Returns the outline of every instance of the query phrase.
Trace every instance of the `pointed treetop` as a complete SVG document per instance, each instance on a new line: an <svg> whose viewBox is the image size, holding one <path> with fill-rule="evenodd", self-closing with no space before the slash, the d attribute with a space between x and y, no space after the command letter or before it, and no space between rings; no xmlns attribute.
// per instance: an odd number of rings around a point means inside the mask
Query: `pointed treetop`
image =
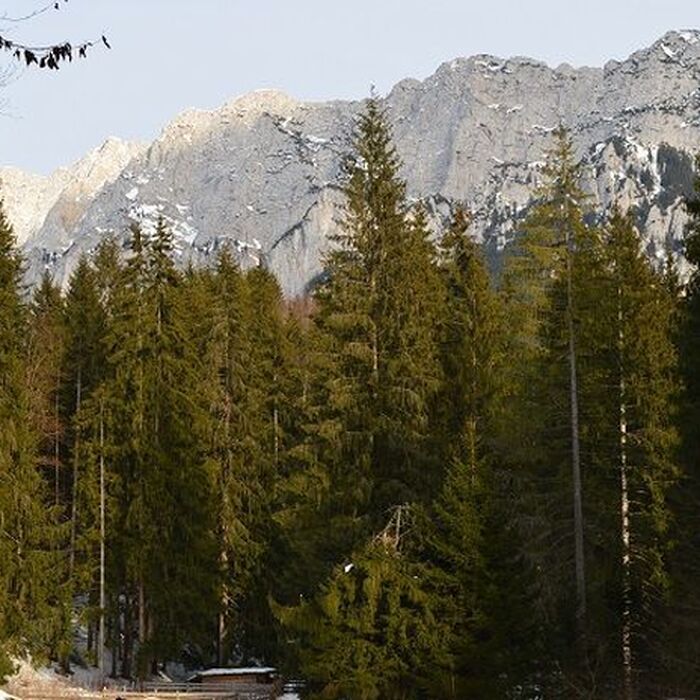
<svg viewBox="0 0 700 700"><path fill-rule="evenodd" d="M4 211L4 203L0 199L0 288L4 290L9 289L16 290L20 282L22 271L22 260L16 249L16 239L13 228Z"/></svg>
<svg viewBox="0 0 700 700"><path fill-rule="evenodd" d="M365 102L364 110L357 117L353 139L353 152L347 159L345 165L346 174L351 177L360 171L366 174L368 182L374 182L383 180L390 181L397 179L402 163L393 144L391 127L388 120L387 111L380 104L378 98L370 97ZM402 196L406 186L402 182Z"/></svg>
<svg viewBox="0 0 700 700"><path fill-rule="evenodd" d="M450 260L460 253L467 246L473 245L473 241L471 237L468 233L472 222L472 217L471 213L463 204L458 205L453 214L452 219L440 242L440 246L443 260Z"/></svg>
<svg viewBox="0 0 700 700"><path fill-rule="evenodd" d="M586 197L580 187L583 168L582 162L576 157L576 153L570 133L565 127L561 126L554 132L555 143L547 153L546 165L543 171L547 181L541 192L545 198L581 207Z"/></svg>
<svg viewBox="0 0 700 700"><path fill-rule="evenodd" d="M59 286L55 284L53 276L49 270L45 270L42 275L41 281L39 285L35 290L32 298L33 304L33 310L35 314L40 315L54 311L62 305L61 291Z"/></svg>

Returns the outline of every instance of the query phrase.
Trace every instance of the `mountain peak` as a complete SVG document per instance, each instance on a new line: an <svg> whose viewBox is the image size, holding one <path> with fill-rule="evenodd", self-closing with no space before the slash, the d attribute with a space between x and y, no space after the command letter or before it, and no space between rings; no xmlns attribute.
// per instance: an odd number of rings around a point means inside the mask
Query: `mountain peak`
<svg viewBox="0 0 700 700"><path fill-rule="evenodd" d="M637 210L647 249L657 258L669 246L678 250L686 218L682 196L693 189L693 152L700 141L700 93L696 76L700 70L700 31L688 29L669 32L650 46L621 61L610 62L603 68L552 67L529 57L504 58L485 53L444 63L424 81L402 79L385 98L410 198L424 201L437 228L449 219L456 202L466 203L473 211L473 233L491 256L500 255L530 204L533 190L541 180L541 163L552 144L552 131L561 122L569 126L578 154L587 161L585 186L603 211L614 203ZM7 199L15 203L10 215L26 229L40 228L24 245L34 281L48 264L63 282L80 254L91 251L103 235L125 236L129 221L162 215L177 233L179 260L209 263L225 240L231 242L244 261L263 260L277 274L287 295L300 294L321 270L321 259L342 217L341 164L358 106L357 101L301 102L280 91L266 89L242 95L211 111L190 109L173 120L144 156L138 156L141 147L112 138L71 169L64 169L61 184L7 174Z"/></svg>
<svg viewBox="0 0 700 700"><path fill-rule="evenodd" d="M228 124L231 117L247 125L255 122L261 115L268 113L280 116L287 116L302 104L281 91L270 89L262 89L247 93L232 99L217 109L207 110L191 108L184 111L169 123L163 130L159 140L171 141L181 139L190 141L199 134L208 132L214 124Z"/></svg>
<svg viewBox="0 0 700 700"><path fill-rule="evenodd" d="M239 96L228 102L224 105L223 110L228 111L244 113L252 113L256 115L264 113L271 113L281 116L285 116L299 106L299 102L284 92L274 89L260 89Z"/></svg>
<svg viewBox="0 0 700 700"><path fill-rule="evenodd" d="M696 29L681 29L677 30L672 30L668 32L662 37L661 41L668 40L680 40L692 45L694 45L700 42L700 30Z"/></svg>

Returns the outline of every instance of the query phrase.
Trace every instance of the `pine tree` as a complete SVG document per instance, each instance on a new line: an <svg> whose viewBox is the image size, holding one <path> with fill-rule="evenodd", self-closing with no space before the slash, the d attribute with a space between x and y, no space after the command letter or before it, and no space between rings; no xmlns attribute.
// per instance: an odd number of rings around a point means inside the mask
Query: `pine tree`
<svg viewBox="0 0 700 700"><path fill-rule="evenodd" d="M326 334L331 362L328 427L338 431L334 438L340 472L334 476L349 480L340 490L348 501L342 509L356 524L363 514L370 514L376 527L390 505L424 499L431 491L428 433L431 401L440 382L434 333L441 286L434 263L434 253L424 215L420 208L409 220L405 199L405 184L399 177L400 162L391 142L391 131L377 102L372 98L358 121L354 155L348 162L346 221L327 260L328 282L318 295L320 331Z"/></svg>
<svg viewBox="0 0 700 700"><path fill-rule="evenodd" d="M82 256L70 278L64 306L64 320L66 343L66 358L61 401L67 431L66 450L70 466L70 490L68 498L70 521L69 572L74 599L81 622L88 627L88 651L93 659L97 640L96 629L100 618L99 605L99 563L98 552L100 533L98 513L99 493L93 447L90 441L93 437L91 419L94 408L94 396L105 379L106 359L104 349L106 326L105 312L100 297L97 274L87 258Z"/></svg>
<svg viewBox="0 0 700 700"><path fill-rule="evenodd" d="M62 403L66 422L72 426L68 441L68 451L71 464L70 494L69 498L71 527L69 568L72 577L76 574L77 538L81 527L79 505L81 494L81 412L84 403L99 385L105 361L102 345L104 330L104 322L95 273L84 255L80 260L70 279L65 304L66 350L67 363L65 374Z"/></svg>
<svg viewBox="0 0 700 700"><path fill-rule="evenodd" d="M404 541L405 526L410 525L410 510L399 506L385 528L343 563L337 566L317 597L294 608L281 608L276 611L299 646L303 672L317 698L355 698L359 700L421 698L421 691L428 687L433 667L445 668L447 661L445 645L449 630L441 622L450 603L436 596L432 570L411 559L409 546Z"/></svg>
<svg viewBox="0 0 700 700"><path fill-rule="evenodd" d="M451 226L442 239L442 272L445 279L446 297L441 344L441 356L445 376L450 380L445 382L445 395L440 402L444 408L448 424L444 441L450 448L449 458L465 464L477 482L479 465L489 447L488 442L498 389L497 367L502 363L503 343L500 301L492 289L488 273L476 243L468 234L469 216L464 210L458 208Z"/></svg>
<svg viewBox="0 0 700 700"><path fill-rule="evenodd" d="M576 648L576 665L580 671L587 665L588 607L590 591L586 581L586 529L584 506L585 475L582 463L582 413L581 358L587 355L587 348L581 348L581 323L589 311L589 290L596 286L598 234L584 223L585 198L579 186L581 167L574 159L572 144L565 130L559 130L545 170L546 181L523 227L524 232L507 262L503 285L511 329L509 352L519 359L512 364L507 381L519 398L509 416L518 429L510 438L506 435L502 447L512 445L512 457L529 465L527 492L533 497L522 504L529 524L535 527L528 535L532 555L545 576L540 579L540 597L545 618L565 635L559 651ZM572 619L567 612L572 605L576 611Z"/></svg>
<svg viewBox="0 0 700 700"><path fill-rule="evenodd" d="M144 675L157 660L177 655L185 642L201 641L217 608L215 595L219 574L214 538L212 499L212 477L203 443L206 406L202 406L198 384L204 373L185 326L187 300L182 288L182 279L172 260L172 235L161 220L148 244L138 229L133 230L132 250L115 303L115 312L110 335L109 361L114 375L107 388L107 427L113 449L112 456L120 531L115 548L119 582L117 590L126 597L129 610L127 643L123 658L131 657L134 631L138 633L139 674Z"/></svg>
<svg viewBox="0 0 700 700"><path fill-rule="evenodd" d="M584 224L581 193L576 184L577 172L568 141L561 136L550 173L553 182L527 220L523 242L507 270L504 287L515 331L510 347L519 350L527 371L513 373L520 398L514 417L519 428L515 438L528 446L518 452L532 470L529 490L534 499L523 504L532 521L540 524L532 531L530 552L546 574L540 580L540 597L546 622L557 630L550 653L572 683L582 687L593 683L609 692L620 686L628 698L635 697L635 653L651 665L653 642L641 630L650 628L650 610L658 610L667 588L666 559L669 535L669 511L665 500L675 477L673 463L674 352L672 347L673 305L664 278L649 267L630 219L616 213L603 233ZM582 611L580 564L585 565L585 627L580 616L574 636L566 580L572 558L577 570L576 609ZM572 487L580 496L580 507L573 510L574 549L568 547L572 519L565 495ZM577 451L580 481L562 471L562 465L575 463ZM576 658L569 657L573 639L578 638ZM617 489L611 490L611 474L616 474ZM620 534L611 540L611 530Z"/></svg>
<svg viewBox="0 0 700 700"><path fill-rule="evenodd" d="M678 304L678 330L677 343L682 386L678 424L681 438L680 459L682 470L673 498L676 521L675 533L677 545L671 559L673 602L664 638L668 648L666 657L670 687L678 686L695 690L700 687L699 640L698 612L700 608L700 560L699 556L700 509L700 444L697 427L700 416L700 365L697 360L700 349L700 236L700 178L696 177L694 194L685 200L689 218L684 237L684 255L692 270Z"/></svg>
<svg viewBox="0 0 700 700"><path fill-rule="evenodd" d="M0 666L7 670L6 652L19 654L28 651L46 655L55 639L54 607L58 607L60 599L57 571L56 547L60 533L48 491L40 469L38 450L40 438L31 422L32 412L27 381L24 340L27 329L27 310L21 300L22 261L15 249L15 238L10 224L0 208L0 561Z"/></svg>
<svg viewBox="0 0 700 700"><path fill-rule="evenodd" d="M111 454L113 505L108 539L110 553L109 580L113 659L119 661L118 675L129 678L134 674L134 656L137 645L137 636L143 627L138 624L143 601L142 562L146 547L143 524L146 515L141 511L145 441L144 431L146 407L144 379L144 365L146 346L146 312L144 297L147 269L146 251L143 234L137 226L131 229L130 255L119 272L110 303L109 319L105 340L105 354L107 358L105 392L107 440Z"/></svg>
<svg viewBox="0 0 700 700"><path fill-rule="evenodd" d="M318 515L317 524L324 528L326 544L318 555L325 566L317 574L332 574L329 567L354 553L363 552L373 533L385 524L388 511L416 502L429 502L442 473L431 436L434 406L441 379L437 335L442 285L425 213L420 206L409 212L404 184L399 175L400 161L392 145L390 128L377 101L371 98L358 120L353 153L346 163L346 205L344 225L326 261L327 279L317 293L316 328L318 383L312 390L315 427L306 434L317 436L316 450L302 481L315 487L309 494L320 496L321 503L304 510ZM393 666L409 663L405 646L387 661L386 676L393 682L403 673ZM347 649L364 648L363 630L355 629L358 638L354 640L352 624L336 641ZM288 620L310 616L326 595L322 590L316 602L284 617ZM330 688L345 669L324 665ZM389 625L403 616L400 606L386 614ZM357 688L357 697L376 697L377 689ZM361 657L345 660L359 665L346 673L363 673ZM307 657L305 667L316 663Z"/></svg>
<svg viewBox="0 0 700 700"><path fill-rule="evenodd" d="M601 326L609 325L615 335L605 344L614 357L610 379L605 384L614 394L612 415L617 415L616 459L620 482L620 542L622 614L620 623L623 692L626 699L637 697L636 685L641 669L653 667L659 652L653 632L658 611L666 601L668 586L667 557L669 550L671 515L666 498L676 478L674 408L677 391L677 361L672 339L674 306L662 275L654 271L642 250L641 241L630 216L614 212L605 231L605 257L611 280L608 305L599 305L599 311L608 312L608 318L597 318Z"/></svg>
<svg viewBox="0 0 700 700"><path fill-rule="evenodd" d="M263 480L274 442L271 438L265 396L260 394L257 377L262 368L257 364L255 355L261 348L254 347L251 293L247 280L235 262L229 248L220 253L215 273L191 278L191 285L199 285L209 308L205 335L210 336L206 350L211 373L207 381L211 394L210 456L214 473L217 508L217 536L222 574L217 646L218 663L224 664L234 649L246 648L250 632L245 613L245 601L260 572L260 561L264 544L260 533L261 511L264 491Z"/></svg>
<svg viewBox="0 0 700 700"><path fill-rule="evenodd" d="M312 597L318 586L332 571L339 550L335 537L329 537L328 524L336 514L332 512L329 468L320 455L326 454L327 436L323 433L324 423L320 419L326 408L326 386L322 380L327 368L323 340L312 321L290 310L285 321L285 366L281 395L283 400L280 417L283 440L283 448L277 470L271 503L272 519L271 539L266 560L268 569L271 573L270 596L281 604L292 605L300 599ZM286 650L282 648L276 653L283 654Z"/></svg>
<svg viewBox="0 0 700 700"><path fill-rule="evenodd" d="M63 301L60 290L53 282L49 274L44 274L40 285L34 293L31 308L28 350L29 385L31 393L31 403L34 408L32 423L39 430L41 437L40 455L46 471L45 479L53 485L54 504L58 506L67 502L64 486L65 480L64 468L65 464L64 452L66 435L65 412L62 407L62 392L65 368L65 330Z"/></svg>
<svg viewBox="0 0 700 700"><path fill-rule="evenodd" d="M53 282L49 274L45 272L40 286L35 291L30 309L27 355L30 401L33 408L32 424L38 432L39 442L39 457L45 482L51 490L53 504L60 519L65 519L70 505L70 459L67 447L71 419L66 413L63 400L65 377L67 370L65 304L60 290ZM61 566L56 571L57 596L60 601L56 606L51 655L59 659L64 669L67 665L73 634L71 623L73 589L69 568ZM70 543L62 539L56 543L56 551L62 555L64 547Z"/></svg>

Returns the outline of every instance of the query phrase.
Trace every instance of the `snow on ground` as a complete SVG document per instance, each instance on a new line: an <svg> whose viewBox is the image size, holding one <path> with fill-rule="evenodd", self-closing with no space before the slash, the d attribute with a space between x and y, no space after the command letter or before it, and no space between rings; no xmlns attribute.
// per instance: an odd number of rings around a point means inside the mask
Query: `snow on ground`
<svg viewBox="0 0 700 700"><path fill-rule="evenodd" d="M0 689L0 700L19 700L25 696L52 698L56 700L70 700L74 699L91 700L99 700L99 698L113 698L129 690L128 683L120 679L102 678L99 670L93 667L84 668L73 665L71 676L64 676L52 667L43 667L35 668L28 660L16 661L17 672L9 678L5 686L6 691ZM300 700L300 696L295 690L300 687L298 682L289 682L278 700ZM250 670L260 671L256 667Z"/></svg>
<svg viewBox="0 0 700 700"><path fill-rule="evenodd" d="M34 668L28 660L17 661L18 668L16 673L9 678L5 686L9 694L21 698L26 694L71 698L93 695L104 687L119 689L124 688L124 683L106 677L103 683L100 671L94 667L84 668L73 666L71 676L64 676L51 667L44 667ZM0 694L0 700L6 700Z"/></svg>

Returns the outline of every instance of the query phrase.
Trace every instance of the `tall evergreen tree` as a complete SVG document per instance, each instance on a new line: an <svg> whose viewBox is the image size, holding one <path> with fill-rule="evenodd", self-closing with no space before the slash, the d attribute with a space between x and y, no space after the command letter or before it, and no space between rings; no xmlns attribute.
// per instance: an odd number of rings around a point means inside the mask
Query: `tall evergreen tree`
<svg viewBox="0 0 700 700"><path fill-rule="evenodd" d="M433 692L442 697L500 697L528 679L527 660L536 657L536 639L531 622L534 610L528 606L527 591L517 591L526 571L515 560L518 538L511 522L512 495L497 453L497 429L505 393L502 381L505 357L502 303L494 290L479 249L469 232L469 215L462 209L457 210L452 224L441 240L441 268L446 291L440 337L441 357L446 379L438 400L441 427L436 427L437 440L448 466L443 488L422 528L425 542L422 555L438 572L440 596L453 602L449 615L449 667L435 669L432 679ZM530 656L519 647L525 637L533 652ZM506 600L501 594L507 589L511 593Z"/></svg>
<svg viewBox="0 0 700 700"><path fill-rule="evenodd" d="M667 664L669 677L677 685L695 692L700 688L700 627L698 623L700 610L700 538L700 441L697 428L700 417L700 345L700 177L696 177L694 194L685 200L689 218L684 237L684 256L692 267L678 305L679 326L677 340L680 370L683 384L678 421L681 439L680 459L682 466L678 487L672 497L677 517L676 532L677 545L671 559L673 603L664 639L668 647ZM700 167L700 157L695 163Z"/></svg>
<svg viewBox="0 0 700 700"><path fill-rule="evenodd" d="M326 260L328 278L317 294L318 312L316 320L324 362L320 363L323 407L317 417L320 462L325 466L329 487L323 496L331 521L326 527L332 563L362 550L373 533L384 526L389 511L404 504L429 501L442 475L430 436L433 406L441 378L436 333L442 288L425 214L421 208L408 212L404 184L399 175L401 165L391 141L391 130L376 99L370 99L358 120L353 152L347 162L346 207L344 226ZM355 643L351 627L344 629L349 647ZM357 697L375 697L376 690L361 690ZM363 663L359 657L349 663Z"/></svg>
<svg viewBox="0 0 700 700"><path fill-rule="evenodd" d="M327 260L328 280L318 295L320 328L327 336L333 366L330 378L328 427L335 426L339 480L347 480L341 490L349 501L343 510L353 519L369 514L375 528L385 516L386 509L398 503L424 499L432 490L428 436L431 403L440 381L434 330L440 297L440 281L434 265L434 254L423 211L419 210L409 219L405 199L405 184L399 177L400 161L391 142L391 131L377 101L372 98L358 121L353 155L347 164L346 221Z"/></svg>
<svg viewBox="0 0 700 700"><path fill-rule="evenodd" d="M450 631L442 621L451 603L435 594L434 575L430 568L414 560L405 534L410 526L410 509L398 506L385 527L343 563L338 565L315 598L296 607L279 609L278 614L299 644L301 666L315 698L356 698L360 700L419 698L429 688L436 669L444 670L448 665L446 646Z"/></svg>
<svg viewBox="0 0 700 700"><path fill-rule="evenodd" d="M552 186L528 219L523 245L506 274L505 287L517 335L512 346L520 349L528 371L521 376L519 426L525 429L521 458L531 465L533 502L525 507L539 525L533 532L532 545L543 571L540 596L546 620L558 631L551 652L576 687L598 686L604 694L619 686L629 699L635 692L634 646L647 665L651 663L651 636L641 633L650 626L649 610L657 610L667 584L665 563L670 515L665 499L674 478L673 458L674 352L672 346L673 305L662 276L654 272L641 252L639 239L630 219L615 213L604 233L585 225L570 144L561 136L554 163ZM578 625L576 659L569 658L573 629L566 580L572 558L579 574L581 537L586 574L585 597L587 625ZM561 468L574 462L577 442L580 481ZM580 512L568 508L565 493L580 493ZM581 612L580 578L577 574L576 607ZM575 547L564 546L573 529ZM527 410L537 410L528 423ZM618 488L610 488L614 474Z"/></svg>
<svg viewBox="0 0 700 700"><path fill-rule="evenodd" d="M674 303L661 274L654 271L642 250L641 241L630 216L614 212L605 231L605 261L610 277L606 304L599 304L599 327L609 326L613 336L605 340L603 352L612 350L613 361L608 381L602 382L613 395L608 418L617 434L614 453L619 479L620 527L620 562L621 614L620 629L623 691L627 699L638 697L637 679L643 669L652 669L659 659L657 616L667 599L668 583L667 558L669 552L671 516L667 499L677 475L675 463L676 431L674 425L675 402L678 386L676 353L673 343ZM641 676L642 684L650 680Z"/></svg>
<svg viewBox="0 0 700 700"><path fill-rule="evenodd" d="M512 455L530 465L528 493L535 499L522 505L529 517L525 522L537 524L529 535L531 551L546 576L541 577L539 594L545 619L558 630L567 630L560 651L577 648L575 665L580 671L588 665L586 637L590 634L586 623L590 592L586 579L587 562L585 536L588 526L584 509L585 471L582 464L582 412L581 359L588 351L581 347L581 325L590 310L590 290L596 286L598 233L584 223L585 198L580 188L581 166L575 159L572 144L565 130L559 130L545 170L546 181L523 227L524 233L508 260L503 285L511 327L510 351L519 359L508 372L518 398L510 415L519 429L514 435ZM573 606L575 615L568 615Z"/></svg>
<svg viewBox="0 0 700 700"><path fill-rule="evenodd" d="M81 526L80 520L79 503L81 496L81 452L82 448L81 413L84 403L99 385L105 362L102 344L105 329L95 273L84 255L80 260L70 279L65 304L66 350L67 363L64 379L62 403L66 422L71 426L67 448L71 465L70 492L69 496L71 529L70 542L70 576L76 575L76 561L78 532Z"/></svg>
<svg viewBox="0 0 700 700"><path fill-rule="evenodd" d="M264 448L265 435L269 435L267 412L257 388L256 373L262 369L256 365L251 334L252 305L248 283L227 248L220 254L215 272L200 279L209 310L208 320L210 340L207 349L211 374L207 383L211 388L211 457L215 478L218 544L222 573L218 641L218 662L223 665L233 652L239 651L246 637L245 622L243 612L244 600L258 574L262 547L259 530L263 466L271 451Z"/></svg>
<svg viewBox="0 0 700 700"><path fill-rule="evenodd" d="M66 361L64 305L60 290L46 272L33 296L29 328L28 357L29 384L34 410L32 423L39 431L41 437L40 454L46 471L45 478L53 486L54 502L57 506L68 502L65 492L65 454L66 427L65 412L62 405L62 394Z"/></svg>
<svg viewBox="0 0 700 700"><path fill-rule="evenodd" d="M128 675L137 633L139 673L144 675L157 660L179 655L185 642L202 641L217 608L216 593L219 571L215 547L212 502L212 476L206 457L206 449L200 437L204 434L204 410L198 390L203 371L183 324L187 300L181 289L182 279L172 263L172 235L161 221L149 242L137 228L133 230L132 252L116 297L114 318L109 336L109 360L112 376L107 388L107 428L112 451L117 527L113 549L116 581L111 590L125 602L125 647L121 653Z"/></svg>
<svg viewBox="0 0 700 700"><path fill-rule="evenodd" d="M7 653L22 653L28 649L40 654L47 654L54 639L55 608L59 608L60 599L57 572L58 557L56 547L60 533L56 520L56 509L51 506L50 495L40 469L38 450L39 436L31 420L32 414L28 386L24 344L27 330L27 311L21 299L22 262L15 248L15 239L11 226L0 207L0 562L0 665L4 671L8 671Z"/></svg>

